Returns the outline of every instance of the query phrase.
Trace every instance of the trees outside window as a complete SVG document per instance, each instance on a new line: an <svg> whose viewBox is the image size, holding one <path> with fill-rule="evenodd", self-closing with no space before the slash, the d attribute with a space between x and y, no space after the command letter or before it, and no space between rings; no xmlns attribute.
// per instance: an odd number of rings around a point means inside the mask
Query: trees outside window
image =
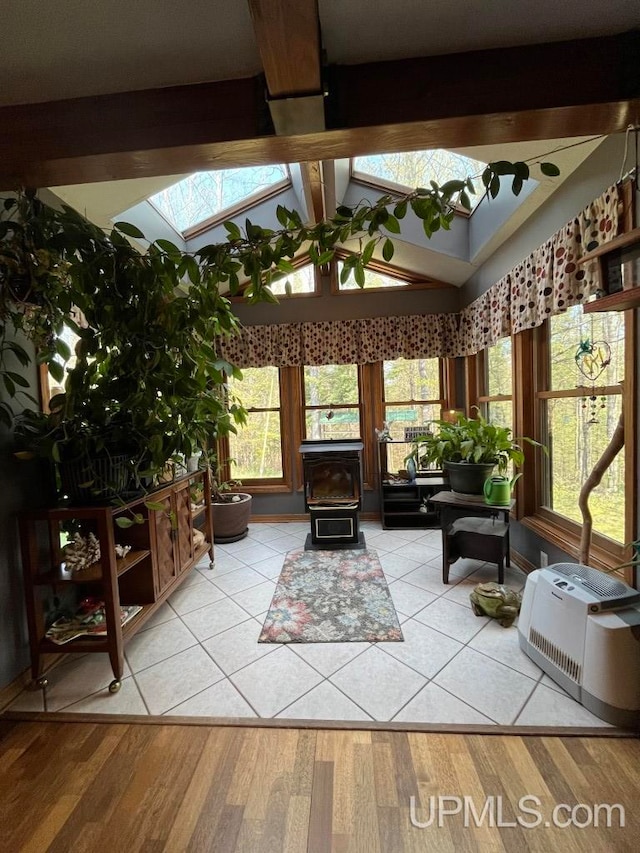
<svg viewBox="0 0 640 853"><path fill-rule="evenodd" d="M438 358L409 360L401 359L383 362L384 419L390 423L391 438L400 441L404 440L404 427L428 426L429 421L438 420L445 402L444 399L441 362ZM407 454L407 447L389 445L387 449L387 468L392 471L404 468L404 458Z"/></svg>
<svg viewBox="0 0 640 853"><path fill-rule="evenodd" d="M267 480L283 480L283 450L281 420L281 399L279 370L275 367L243 369L243 380L230 380L230 391L239 398L248 411L248 418L246 426L228 437L229 456L235 461L230 470L232 477L239 479L244 483Z"/></svg>
<svg viewBox="0 0 640 853"><path fill-rule="evenodd" d="M319 440L357 438L361 437L360 386L357 365L323 365L321 366L307 366L303 368L305 423L305 438Z"/></svg>
<svg viewBox="0 0 640 853"><path fill-rule="evenodd" d="M479 400L483 414L486 418L495 424L513 429L512 384L513 379L512 356L512 339L508 337L502 339L484 351L482 361L482 371L480 379L481 389Z"/></svg>
<svg viewBox="0 0 640 853"><path fill-rule="evenodd" d="M541 506L579 524L583 521L577 504L580 488L608 443L618 422L622 403L622 388L619 383L624 379L625 349L624 315L621 311L584 315L581 306L574 306L563 314L552 317L546 324L545 353L546 380L538 396L543 440L550 450L544 465L541 496ZM621 452L590 497L590 507L594 521L594 530L622 544L625 538L625 460ZM576 354L582 341L599 348L606 360L609 352L601 342L607 342L610 349L610 362L593 383L581 373L576 362ZM579 362L589 358L589 352Z"/></svg>

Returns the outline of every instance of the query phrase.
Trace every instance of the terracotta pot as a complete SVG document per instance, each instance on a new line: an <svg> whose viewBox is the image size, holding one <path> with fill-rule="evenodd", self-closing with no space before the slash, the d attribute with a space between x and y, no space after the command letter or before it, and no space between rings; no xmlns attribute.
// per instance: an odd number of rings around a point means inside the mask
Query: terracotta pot
<svg viewBox="0 0 640 853"><path fill-rule="evenodd" d="M248 524L251 514L252 495L244 493L235 493L240 500L211 504L214 533L214 542L222 544L238 541L248 535Z"/></svg>

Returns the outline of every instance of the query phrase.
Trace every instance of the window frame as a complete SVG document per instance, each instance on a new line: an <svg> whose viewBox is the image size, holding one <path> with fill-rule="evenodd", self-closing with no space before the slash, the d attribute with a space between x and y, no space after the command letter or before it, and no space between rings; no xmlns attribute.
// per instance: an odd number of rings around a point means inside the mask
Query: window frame
<svg viewBox="0 0 640 853"><path fill-rule="evenodd" d="M308 254L305 254L289 260L296 272L304 267L309 266L313 266L313 273L314 289L307 293L293 293L290 295L285 294L277 295L278 301L295 299L318 298L321 294L321 284L320 279L321 273L321 269L314 265ZM233 295L226 293L225 296L231 303L246 303L246 297L243 291L248 287L250 282L247 280L240 285L240 292Z"/></svg>
<svg viewBox="0 0 640 853"><path fill-rule="evenodd" d="M365 268L365 277L368 270L398 280L401 284L395 287L383 287L342 289L339 280L338 264L347 257L356 253L343 249L336 249L330 268L330 291L332 295L341 296L348 296L365 293L369 294L396 293L411 291L437 289L455 289L455 285L438 280L424 277L416 273L393 266L383 261L372 259Z"/></svg>
<svg viewBox="0 0 640 853"><path fill-rule="evenodd" d="M282 368L275 368L278 372L279 402L279 408L247 407L247 413L278 412L279 416L280 446L283 473L281 477L273 478L241 478L242 490L252 494L264 492L272 493L287 492L291 490L292 482L291 457L285 433L284 415L285 411L284 399L285 391L285 379ZM231 455L229 437L224 435L218 439L217 446L218 459L222 459L222 471L224 479L235 479L232 467L228 461ZM237 432L240 433L242 426ZM258 370L263 368L253 368Z"/></svg>
<svg viewBox="0 0 640 853"><path fill-rule="evenodd" d="M489 395L489 389L488 368L489 364L488 353L489 347L481 351L477 355L477 364L476 368L477 372L477 392L475 396L476 401L473 405L477 405L484 417L488 417L490 403L495 402L511 402L512 415L511 422L515 425L514 384L514 343L513 336L511 336L511 394L507 395L503 394ZM512 427L512 435L516 434ZM494 345L498 346L499 341Z"/></svg>

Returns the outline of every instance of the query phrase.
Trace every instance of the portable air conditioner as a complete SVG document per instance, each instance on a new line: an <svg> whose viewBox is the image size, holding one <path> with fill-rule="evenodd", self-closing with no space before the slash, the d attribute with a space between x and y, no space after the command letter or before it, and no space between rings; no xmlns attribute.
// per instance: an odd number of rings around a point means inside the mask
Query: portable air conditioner
<svg viewBox="0 0 640 853"><path fill-rule="evenodd" d="M598 717L617 726L640 730L640 593L623 582L591 568L575 564L559 563L530 573L527 578L518 625L520 648L570 695Z"/></svg>

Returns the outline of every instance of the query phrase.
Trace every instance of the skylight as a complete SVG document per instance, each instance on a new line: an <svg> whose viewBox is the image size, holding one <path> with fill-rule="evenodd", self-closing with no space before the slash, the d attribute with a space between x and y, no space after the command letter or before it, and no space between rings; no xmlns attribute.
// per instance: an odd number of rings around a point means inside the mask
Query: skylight
<svg viewBox="0 0 640 853"><path fill-rule="evenodd" d="M380 180L398 185L409 190L418 187L429 187L432 180L441 185L449 180L479 177L487 164L444 149L392 153L357 157L353 159L353 171L366 178L370 178L374 181ZM481 181L476 181L476 195L471 197L472 207L476 206L483 195Z"/></svg>
<svg viewBox="0 0 640 853"><path fill-rule="evenodd" d="M289 179L288 167L282 164L260 166L203 172L193 174L149 198L149 202L156 207L178 232L183 233L211 219L223 217L226 211L244 203L249 203L264 192Z"/></svg>

